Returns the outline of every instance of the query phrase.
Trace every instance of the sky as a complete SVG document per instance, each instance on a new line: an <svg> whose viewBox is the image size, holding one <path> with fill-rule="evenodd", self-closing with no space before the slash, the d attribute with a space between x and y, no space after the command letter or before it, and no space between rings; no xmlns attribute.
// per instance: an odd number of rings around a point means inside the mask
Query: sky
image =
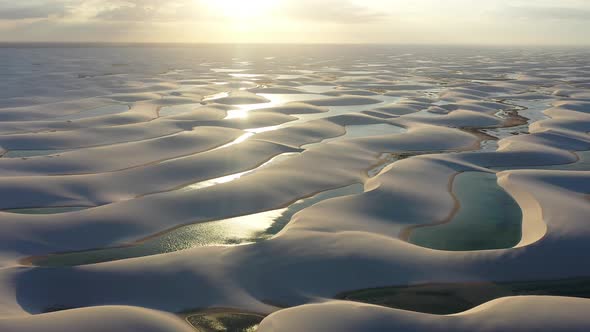
<svg viewBox="0 0 590 332"><path fill-rule="evenodd" d="M13 42L155 42L222 43L363 43L430 44L517 45L590 45L590 0L345 0L0 0L0 41Z"/></svg>

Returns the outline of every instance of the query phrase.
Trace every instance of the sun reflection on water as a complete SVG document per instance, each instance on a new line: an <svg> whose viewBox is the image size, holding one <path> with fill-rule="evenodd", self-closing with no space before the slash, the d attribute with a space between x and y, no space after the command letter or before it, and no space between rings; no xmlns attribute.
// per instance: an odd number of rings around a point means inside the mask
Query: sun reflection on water
<svg viewBox="0 0 590 332"><path fill-rule="evenodd" d="M198 190L217 185L231 182L237 180L246 175L262 169L272 164L290 157L297 155L299 153L283 153L273 158L254 169L221 177L209 180L204 181L187 186L181 189L182 192Z"/></svg>

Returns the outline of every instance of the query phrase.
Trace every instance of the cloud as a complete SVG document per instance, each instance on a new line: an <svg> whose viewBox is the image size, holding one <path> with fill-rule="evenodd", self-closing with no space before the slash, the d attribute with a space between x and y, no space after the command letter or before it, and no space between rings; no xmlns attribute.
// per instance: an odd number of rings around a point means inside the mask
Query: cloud
<svg viewBox="0 0 590 332"><path fill-rule="evenodd" d="M534 20L544 20L542 21L551 20L576 21L590 21L590 8L578 7L566 7L544 6L509 6L502 11L502 13L515 18Z"/></svg>
<svg viewBox="0 0 590 332"><path fill-rule="evenodd" d="M451 0L264 0L272 4L259 15L250 15L239 21L239 11L226 15L220 10L223 6L210 6L220 0L0 0L0 40L43 40L110 41L114 40L137 41L266 41L362 42L509 43L523 42L548 44L565 42L589 44L584 27L590 20L590 0L495 0L489 1ZM253 0L242 0L245 5Z"/></svg>
<svg viewBox="0 0 590 332"><path fill-rule="evenodd" d="M280 13L285 17L298 20L309 21L337 23L367 23L382 19L386 17L385 13L376 12L366 7L347 0L325 0L321 1L315 0L284 0L279 7Z"/></svg>
<svg viewBox="0 0 590 332"><path fill-rule="evenodd" d="M17 0L0 0L0 20L18 20L47 18L70 19L84 19L90 21L110 21L137 22L171 20L169 21L194 18L202 8L198 6L199 2L194 0L176 0L170 1L148 0Z"/></svg>
<svg viewBox="0 0 590 332"><path fill-rule="evenodd" d="M220 14L215 12L207 3L215 0L174 0L168 1L158 0L46 0L0 0L0 20L17 20L56 17L61 18L74 18L81 13L93 13L89 16L84 15L84 19L100 21L135 22L168 22L201 19L220 19ZM306 21L341 23L362 23L371 22L383 18L385 15L348 0L278 0L277 5L272 14L275 18L279 18Z"/></svg>
<svg viewBox="0 0 590 332"><path fill-rule="evenodd" d="M366 7L356 4L351 1L341 0L326 0L322 1L316 0L287 0L282 6L282 12L287 17L300 20L325 22L340 23L368 23L385 18L385 14L381 12L376 12Z"/></svg>
<svg viewBox="0 0 590 332"><path fill-rule="evenodd" d="M110 1L112 7L98 13L95 18L99 20L112 21L174 21L202 19L217 19L221 16L212 10L205 0L198 1L192 0L161 1L147 0L129 0L127 1ZM360 23L371 22L383 18L383 14L371 10L365 7L346 0L280 0L272 13L274 18L284 18L305 21L310 21L344 23Z"/></svg>
<svg viewBox="0 0 590 332"><path fill-rule="evenodd" d="M134 22L174 22L190 20L193 21L198 18L207 18L209 7L202 2L191 0L161 1L159 0L128 0L126 1L110 1L111 6L107 9L98 12L94 18L98 20L105 21Z"/></svg>
<svg viewBox="0 0 590 332"><path fill-rule="evenodd" d="M0 0L0 20L14 20L33 19L46 18L52 16L65 16L68 12L68 3L64 1L50 1L52 2L37 0L22 0L18 1L8 0Z"/></svg>
<svg viewBox="0 0 590 332"><path fill-rule="evenodd" d="M94 18L99 20L114 21L144 21L157 19L159 14L161 5L150 1L128 1L96 13Z"/></svg>

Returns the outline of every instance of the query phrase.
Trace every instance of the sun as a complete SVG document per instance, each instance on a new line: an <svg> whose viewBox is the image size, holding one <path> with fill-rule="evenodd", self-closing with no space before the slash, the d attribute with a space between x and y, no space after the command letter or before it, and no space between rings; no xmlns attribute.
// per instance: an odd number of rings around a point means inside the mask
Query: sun
<svg viewBox="0 0 590 332"><path fill-rule="evenodd" d="M268 15L276 5L278 1L276 0L205 0L210 9L220 16L238 20L258 18Z"/></svg>

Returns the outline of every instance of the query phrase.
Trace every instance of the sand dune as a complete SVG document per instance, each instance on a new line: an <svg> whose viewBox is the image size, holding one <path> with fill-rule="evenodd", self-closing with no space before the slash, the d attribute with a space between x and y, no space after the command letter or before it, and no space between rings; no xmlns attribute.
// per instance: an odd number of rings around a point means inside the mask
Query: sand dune
<svg viewBox="0 0 590 332"><path fill-rule="evenodd" d="M589 73L585 52L561 51L553 53L487 50L485 62L479 50L433 53L418 48L400 52L375 46L341 56L304 49L288 54L266 47L222 59L207 54L175 58L172 50L163 49L167 62L146 53L143 65L130 64L124 76L110 76L113 58L97 59L96 68L76 68L79 73L52 73L77 89L51 88L40 95L34 81L0 103L0 331L99 331L192 331L188 321L172 315L209 312L266 316L258 331L533 331L587 331L590 321L584 314L590 305L583 286L561 292L571 297L529 296L497 299L459 314L447 316L398 310L373 299L380 306L332 300L345 292L416 285L485 283L490 284L550 282L590 276L590 267L584 262L589 251L590 177L587 154L590 149L590 96L588 82L575 78ZM72 57L86 57L72 49ZM278 51L273 61L263 60ZM542 287L531 295L544 294Z"/></svg>
<svg viewBox="0 0 590 332"><path fill-rule="evenodd" d="M322 331L394 331L398 330L409 331L472 331L476 329L480 331L554 331L558 330L577 331L586 331L589 326L588 322L581 318L588 309L590 302L586 300L563 298L523 297L521 298L507 298L491 302L471 311L453 316L437 316L390 310L374 306L358 305L337 302L318 305L309 305L278 312L262 322L259 331L309 331L313 330ZM535 319L526 319L533 315Z"/></svg>
<svg viewBox="0 0 590 332"><path fill-rule="evenodd" d="M195 331L177 318L171 315L145 309L119 306L106 307L106 306L97 308L73 310L42 315L32 318L25 317L6 319L0 320L0 328L5 332L28 331L72 331L76 330L93 331L135 331L160 332Z"/></svg>

